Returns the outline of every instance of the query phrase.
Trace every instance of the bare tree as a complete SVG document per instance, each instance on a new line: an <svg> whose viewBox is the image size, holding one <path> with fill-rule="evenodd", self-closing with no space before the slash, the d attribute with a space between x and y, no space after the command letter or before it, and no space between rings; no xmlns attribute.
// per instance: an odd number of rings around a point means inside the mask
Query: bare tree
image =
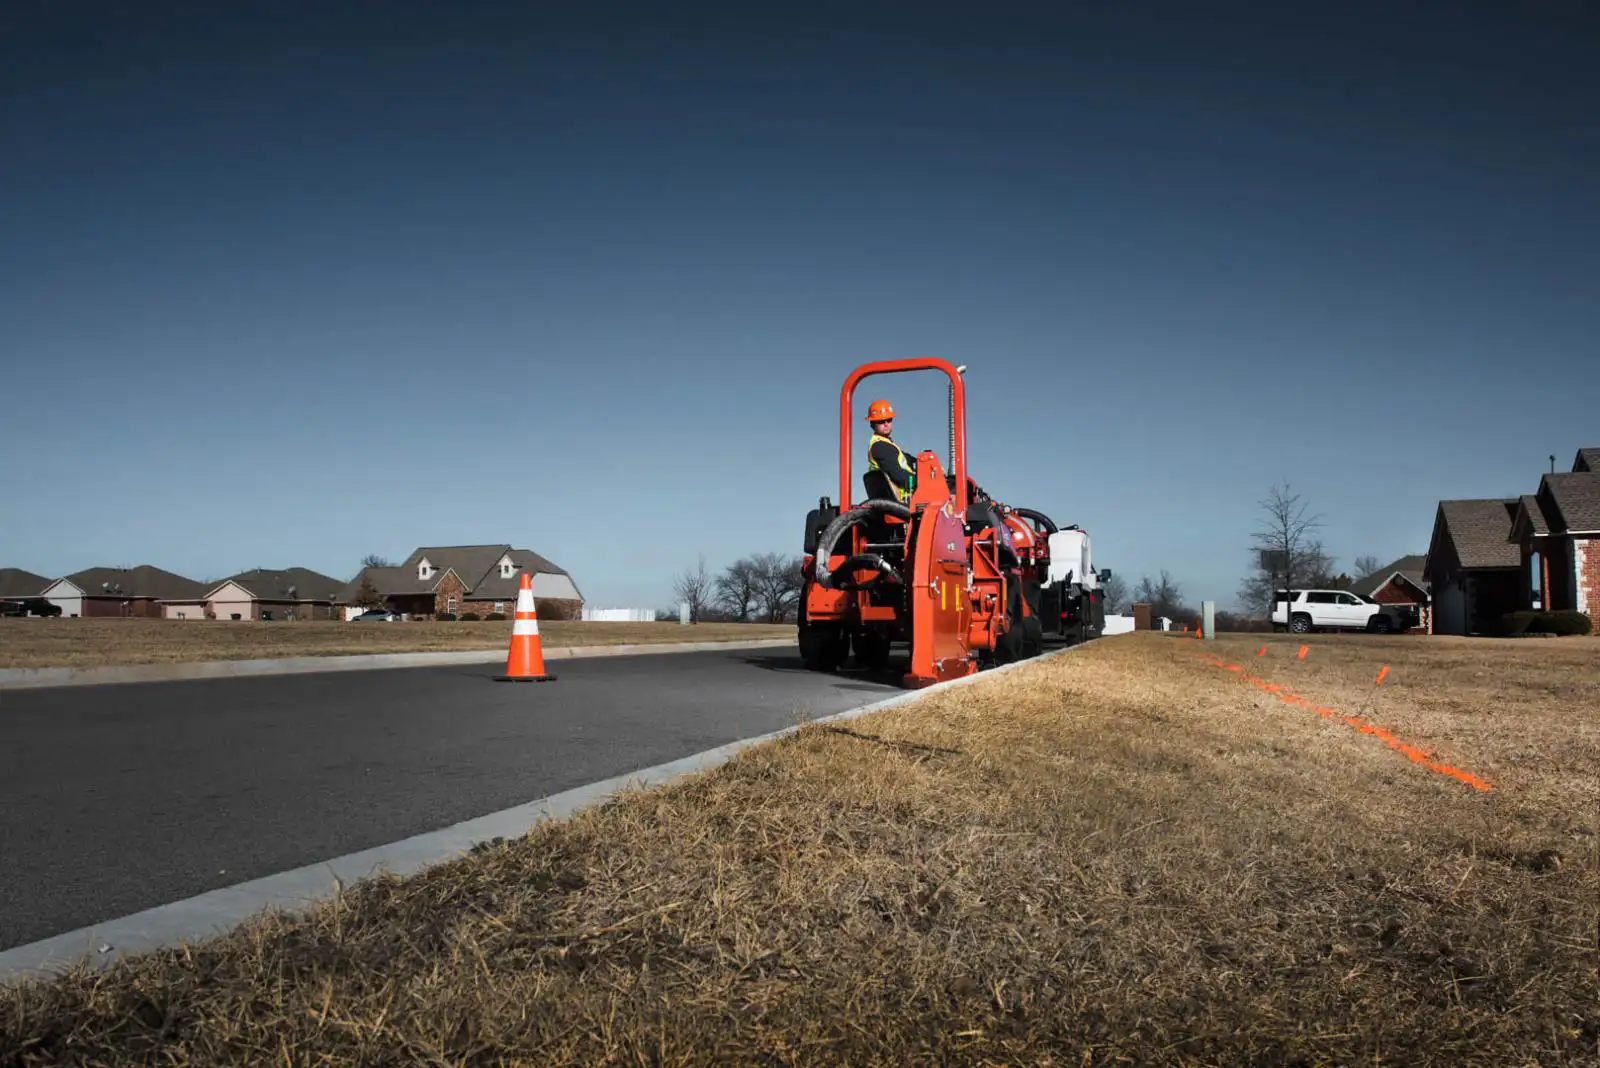
<svg viewBox="0 0 1600 1068"><path fill-rule="evenodd" d="M680 603L687 602L689 606L691 623L698 623L711 603L715 585L713 577L707 569L704 554L698 556L698 566L694 569L685 569L674 582L673 590Z"/></svg>
<svg viewBox="0 0 1600 1068"><path fill-rule="evenodd" d="M1366 554L1355 558L1352 565L1354 575L1356 579L1364 578L1373 574L1382 566L1382 561L1374 555Z"/></svg>
<svg viewBox="0 0 1600 1068"><path fill-rule="evenodd" d="M1182 622L1195 615L1195 611L1184 603L1182 586L1163 567L1158 580L1153 581L1147 576L1143 576L1133 595L1133 601L1151 604L1153 617L1163 616L1175 621Z"/></svg>
<svg viewBox="0 0 1600 1068"><path fill-rule="evenodd" d="M772 624L786 621L795 608L803 582L801 571L803 558L776 553L766 553L754 557L757 580L757 597L767 621Z"/></svg>
<svg viewBox="0 0 1600 1068"><path fill-rule="evenodd" d="M361 566L363 569L371 567L389 567L394 566L389 560L379 554L373 553L369 553L361 559Z"/></svg>
<svg viewBox="0 0 1600 1068"><path fill-rule="evenodd" d="M1120 614L1128 606L1129 600L1126 580L1119 574L1114 572L1110 578L1101 586L1106 612L1110 614Z"/></svg>
<svg viewBox="0 0 1600 1068"><path fill-rule="evenodd" d="M1313 534L1321 522L1320 516L1307 516L1308 505L1286 483L1280 487L1274 486L1260 503L1264 516L1261 526L1253 535L1255 559L1238 592L1239 601L1256 615L1268 616L1275 589L1282 588L1286 579L1291 588L1302 588L1331 585L1334 578L1333 561ZM1282 555L1287 565L1275 573L1261 566L1260 550Z"/></svg>
<svg viewBox="0 0 1600 1068"><path fill-rule="evenodd" d="M759 567L755 561L747 557L728 565L715 581L715 594L720 607L739 622L748 622L758 598L760 583Z"/></svg>

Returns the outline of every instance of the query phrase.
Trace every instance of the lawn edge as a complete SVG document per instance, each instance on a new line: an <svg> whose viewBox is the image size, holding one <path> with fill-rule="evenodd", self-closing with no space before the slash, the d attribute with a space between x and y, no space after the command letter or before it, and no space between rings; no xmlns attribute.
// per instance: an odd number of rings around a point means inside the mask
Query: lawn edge
<svg viewBox="0 0 1600 1068"><path fill-rule="evenodd" d="M496 662L508 656L506 647L494 649L429 651L204 661L185 661L81 667L22 667L0 668L0 690L6 690L268 676L328 672L433 667ZM722 641L666 642L581 646L551 646L543 649L546 660L684 652L770 648L795 645L792 637Z"/></svg>

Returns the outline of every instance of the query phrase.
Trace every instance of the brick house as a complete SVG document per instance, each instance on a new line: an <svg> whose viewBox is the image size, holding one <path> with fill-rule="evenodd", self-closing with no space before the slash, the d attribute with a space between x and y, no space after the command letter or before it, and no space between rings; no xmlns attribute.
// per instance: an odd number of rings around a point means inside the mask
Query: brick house
<svg viewBox="0 0 1600 1068"><path fill-rule="evenodd" d="M204 585L196 581L150 565L141 565L133 568L94 567L77 572L52 582L43 592L45 599L60 607L63 617L163 618L165 601L200 601L205 593Z"/></svg>
<svg viewBox="0 0 1600 1068"><path fill-rule="evenodd" d="M435 618L442 614L513 612L521 573L531 573L539 613L547 619L577 618L584 599L567 572L539 554L506 544L420 547L398 566L365 569L341 590L337 603L346 607L347 618L355 609L363 579L369 580L387 607L412 618Z"/></svg>
<svg viewBox="0 0 1600 1068"><path fill-rule="evenodd" d="M231 621L328 620L336 618L335 599L345 586L342 581L305 568L254 569L231 576L214 585L199 598L191 600L170 600L163 602L164 617L175 619L211 619Z"/></svg>
<svg viewBox="0 0 1600 1068"><path fill-rule="evenodd" d="M1382 604L1400 606L1411 610L1415 623L1410 633L1429 633L1432 625L1432 600L1429 581L1426 576L1426 555L1407 555L1352 583L1349 588L1352 593L1367 596Z"/></svg>
<svg viewBox="0 0 1600 1068"><path fill-rule="evenodd" d="M1579 449L1570 472L1544 474L1536 493L1520 497L1510 538L1518 546L1523 568L1540 590L1543 607L1552 610L1574 610L1593 615L1600 611L1600 448Z"/></svg>

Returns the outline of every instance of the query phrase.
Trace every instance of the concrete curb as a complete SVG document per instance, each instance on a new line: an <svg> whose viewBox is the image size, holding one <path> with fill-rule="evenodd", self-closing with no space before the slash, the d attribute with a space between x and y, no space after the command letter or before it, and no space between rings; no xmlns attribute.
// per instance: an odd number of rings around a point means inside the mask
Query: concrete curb
<svg viewBox="0 0 1600 1068"><path fill-rule="evenodd" d="M661 785L684 776L716 768L746 749L790 737L802 728L797 725L563 792L407 839L202 894L0 952L0 981L11 982L30 977L46 977L81 962L94 969L109 965L119 957L211 938L225 933L269 908L295 912L337 895L339 884L348 887L383 870L402 878L468 853L477 844L498 838L519 839L540 823L567 817L629 791ZM923 689L908 691L809 722L821 724L844 722L1062 656L1082 646L1073 646Z"/></svg>
<svg viewBox="0 0 1600 1068"><path fill-rule="evenodd" d="M443 666L504 661L507 651L483 650L366 654L359 655L97 666L85 668L0 668L0 690L283 675L292 674ZM579 658L795 646L794 638L721 642L715 641L560 647L544 648L546 661Z"/></svg>

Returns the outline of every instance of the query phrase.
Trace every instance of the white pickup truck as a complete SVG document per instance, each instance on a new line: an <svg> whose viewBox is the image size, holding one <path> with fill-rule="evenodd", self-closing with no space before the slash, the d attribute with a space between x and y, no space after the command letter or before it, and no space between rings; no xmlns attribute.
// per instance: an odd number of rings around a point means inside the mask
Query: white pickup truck
<svg viewBox="0 0 1600 1068"><path fill-rule="evenodd" d="M1286 601L1287 590L1276 590L1271 622L1274 630L1286 629L1295 633L1306 633L1318 630L1359 630L1377 633L1402 632L1411 625L1408 610L1398 606L1383 605L1370 598L1342 590L1312 589L1295 591L1292 604Z"/></svg>

